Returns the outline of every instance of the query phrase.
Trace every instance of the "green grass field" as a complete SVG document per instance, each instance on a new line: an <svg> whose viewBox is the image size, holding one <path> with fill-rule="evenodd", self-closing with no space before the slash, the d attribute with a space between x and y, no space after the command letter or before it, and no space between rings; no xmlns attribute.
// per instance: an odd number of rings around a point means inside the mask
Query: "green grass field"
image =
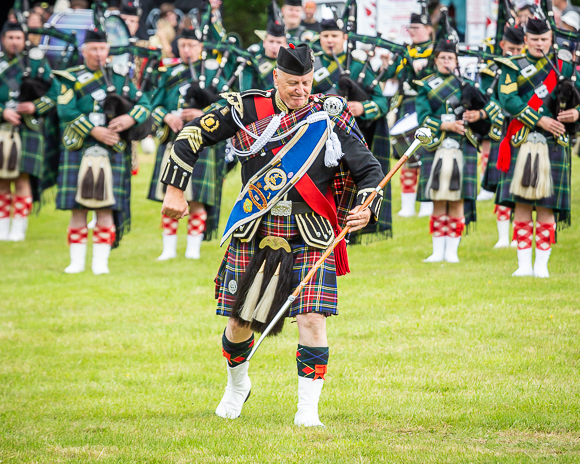
<svg viewBox="0 0 580 464"><path fill-rule="evenodd" d="M220 341L226 319L214 315L213 279L224 251L215 242L203 244L201 261L184 260L185 224L180 225L179 259L161 263L154 261L161 251L160 204L145 200L152 159L143 159L140 174L134 179L133 228L110 259L111 275L95 277L89 270L76 276L62 273L68 262L66 230L69 215L48 205L30 223L27 242L0 244L0 463L94 462L124 463L580 463L580 248L578 219L560 235L550 263L551 279L510 278L517 265L515 249L493 250L496 237L492 203L479 203L477 229L461 242L459 265L421 263L431 250L427 219L394 219L394 239L350 250L352 274L340 279L340 316L328 320L331 360L320 406L324 429L299 429L293 426L296 398L296 324L287 323L282 335L265 343L251 363L252 396L238 421L225 421L213 415L226 383ZM580 209L580 159L574 158L574 210ZM239 184L236 176L228 178L224 208L227 213ZM399 200L397 179L394 209L398 212Z"/></svg>

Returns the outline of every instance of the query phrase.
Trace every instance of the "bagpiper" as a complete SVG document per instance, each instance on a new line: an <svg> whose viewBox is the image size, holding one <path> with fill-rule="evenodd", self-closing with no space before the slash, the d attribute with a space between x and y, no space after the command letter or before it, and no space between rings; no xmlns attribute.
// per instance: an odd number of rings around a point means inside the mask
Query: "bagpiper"
<svg viewBox="0 0 580 464"><path fill-rule="evenodd" d="M51 69L43 58L44 54L37 48L29 49L22 26L18 23L6 22L2 30L2 52L0 59L0 240L20 241L24 240L33 203L40 201L45 158L44 116L55 108L58 95L58 85L52 74ZM11 192L11 183L15 184L13 196Z"/></svg>
<svg viewBox="0 0 580 464"><path fill-rule="evenodd" d="M383 75L382 82L397 76L399 87L391 102L391 111L396 112L396 120L401 126L405 126L407 121L411 121L416 118L415 102L417 94L417 86L414 82L432 74L434 70L431 56L433 51L433 29L430 16L424 4L422 13L412 13L408 30L412 44L407 46L408 54L412 59L412 63L404 57L400 57ZM415 205L417 197L417 188L419 167L411 167L410 163L406 163L401 169L400 179L401 191L401 209L397 214L402 217L410 217L415 216ZM404 136L395 138L391 133L392 146L396 156L400 157L408 147ZM431 216L433 209L433 202L421 202L418 217ZM410 127L405 128L405 133L416 128L415 124L411 123Z"/></svg>
<svg viewBox="0 0 580 464"><path fill-rule="evenodd" d="M177 138L162 176L162 182L168 185L162 213L177 219L187 215L188 205L183 192L202 150L222 140L233 138L231 148L241 160L243 187L228 220L222 242L231 239L216 279L217 314L230 317L222 338L223 355L227 360L228 380L224 395L215 413L224 418L234 419L239 416L252 387L248 372L247 357L254 343L254 331L262 332L286 300L287 296L345 225L358 229L377 219L381 202L379 194L368 209L359 212L360 206L381 180L383 175L379 164L367 147L345 100L337 96L311 95L314 56L308 44L301 44L280 50L274 75L275 91L254 90L223 95L229 104L206 114L215 121L209 129L201 117L186 125ZM329 350L325 327L327 317L338 314L336 276L348 272L346 247L342 241L293 303L287 316L296 318L300 337L296 356L298 372L298 409L294 421L296 425L321 426L318 411L318 404L327 369ZM270 334L280 333L284 322L283 317ZM343 192L345 186L354 183L357 188Z"/></svg>
<svg viewBox="0 0 580 464"><path fill-rule="evenodd" d="M497 104L487 111L491 124L491 130L489 134L489 155L485 159L482 153L482 167L481 190L477 198L478 202L490 198L485 195L487 191L494 199L501 173L496 166L505 120L505 115L499 104L499 88L496 84L499 78L498 71L501 66L497 63L493 62L481 71L481 88L486 91L493 85L491 100ZM524 35L523 28L507 27L499 44L504 57L520 55L524 44ZM497 218L498 241L493 248L509 247L511 242L510 237L510 230L511 208L496 204L494 212Z"/></svg>
<svg viewBox="0 0 580 464"><path fill-rule="evenodd" d="M251 45L247 50L254 55L259 67L256 71L252 68L244 72L242 81L243 85L241 90L258 89L273 89L273 71L276 66L276 61L280 47L287 47L287 43L284 25L273 21L268 22L266 31L254 31L262 39L262 43Z"/></svg>
<svg viewBox="0 0 580 464"><path fill-rule="evenodd" d="M450 263L459 263L458 248L465 226L476 221L477 159L478 144L470 126L466 128L463 119L457 116L455 110L460 107L463 88L454 72L457 67L457 43L449 38L439 40L433 52L436 72L418 82L419 89L416 101L417 115L419 124L431 128L433 135L433 142L422 153L422 163L419 180L419 201L433 201L434 209L430 221L430 233L432 234L433 252L424 262L439 262L444 260ZM471 122L487 117L483 111L466 111L462 117Z"/></svg>
<svg viewBox="0 0 580 464"><path fill-rule="evenodd" d="M184 30L177 40L180 61L170 66L161 68L161 77L152 99L153 117L159 129L160 142L148 196L149 200L164 201L166 186L160 182L161 170L166 163L177 135L182 129L184 124L202 116L217 107L217 103L220 98L215 89L221 89L225 82L223 77L218 76L215 85L211 84L217 72L215 65L209 68L200 62L202 51L201 32L192 28ZM199 259L201 244L204 238L208 240L217 232L221 199L221 188L225 171L224 157L212 147L204 149L200 155L185 192L189 205L188 233L185 257L189 259ZM157 260L161 261L176 258L178 220L164 215L162 219L163 250ZM201 119L200 125L209 130L214 127L215 120L210 116ZM207 87L201 81L208 83Z"/></svg>
<svg viewBox="0 0 580 464"><path fill-rule="evenodd" d="M286 37L289 42L302 42L311 40L316 34L311 30L302 25L302 21L304 14L304 10L302 4L302 0L284 0L281 10L286 31Z"/></svg>
<svg viewBox="0 0 580 464"><path fill-rule="evenodd" d="M372 150L373 154L379 161L384 172L388 172L389 168L390 144L386 119L388 104L380 86L375 81L375 75L369 65L350 56L350 61L344 50L348 35L344 33L345 24L341 18L322 19L319 41L322 51L315 54L315 61L313 79L313 92L320 93L342 95L347 99L350 111L355 117L368 145ZM391 205L391 191L389 183L384 193L379 222L360 232L350 235L349 244L372 241L391 236L392 232Z"/></svg>
<svg viewBox="0 0 580 464"><path fill-rule="evenodd" d="M57 103L57 110L63 129L63 141L64 149L61 155L57 183L56 208L62 210L70 210L72 214L67 233L70 250L70 265L65 269L65 273L78 273L84 271L85 267L88 231L87 226L87 210L96 210L97 221L93 231L93 250L92 271L96 275L109 273L108 263L111 247L116 246L130 227L131 157L130 148L131 130L145 123L150 116L150 103L147 95L138 93L133 84L107 66L109 47L105 33L97 28L87 30L82 50L85 64L63 71L54 71L62 83ZM130 107L128 112L119 115L119 106ZM126 92L128 98L119 99Z"/></svg>
<svg viewBox="0 0 580 464"><path fill-rule="evenodd" d="M497 188L497 204L514 209L514 236L517 241L518 267L513 276L533 276L541 278L549 278L548 263L555 237L557 223L563 228L570 224L571 140L574 134L570 130L579 117L579 103L568 101L559 95L565 94L558 85L560 73L565 84L578 88L578 83L568 79L575 74L575 62L555 58L552 49L553 31L545 19L529 18L525 27L525 39L527 53L503 60L499 91L499 99L501 106L512 118L501 144L497 166L503 172ZM535 261L532 268L532 242L534 234L534 225L532 213L536 210L535 237ZM560 103L568 109L560 111Z"/></svg>

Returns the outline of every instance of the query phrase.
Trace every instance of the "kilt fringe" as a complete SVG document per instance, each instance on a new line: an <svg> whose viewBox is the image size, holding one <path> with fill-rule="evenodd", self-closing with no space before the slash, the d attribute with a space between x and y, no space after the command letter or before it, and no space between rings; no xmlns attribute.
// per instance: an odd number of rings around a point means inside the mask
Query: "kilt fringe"
<svg viewBox="0 0 580 464"><path fill-rule="evenodd" d="M388 229L386 230L378 231L378 232L361 235L356 235L353 237L348 239L348 246L357 245L367 245L385 240L393 237L392 229Z"/></svg>

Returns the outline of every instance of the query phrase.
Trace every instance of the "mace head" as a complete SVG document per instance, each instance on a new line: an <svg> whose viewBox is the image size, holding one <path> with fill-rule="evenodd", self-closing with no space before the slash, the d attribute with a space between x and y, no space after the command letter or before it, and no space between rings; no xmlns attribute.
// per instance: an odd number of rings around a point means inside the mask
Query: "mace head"
<svg viewBox="0 0 580 464"><path fill-rule="evenodd" d="M415 134L415 138L419 140L423 145L431 143L432 137L431 129L422 127L417 130Z"/></svg>

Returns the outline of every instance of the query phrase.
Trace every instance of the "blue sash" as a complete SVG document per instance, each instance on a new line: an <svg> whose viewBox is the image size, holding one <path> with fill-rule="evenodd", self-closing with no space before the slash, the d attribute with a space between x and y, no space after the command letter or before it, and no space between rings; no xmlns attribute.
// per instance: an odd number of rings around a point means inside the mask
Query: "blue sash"
<svg viewBox="0 0 580 464"><path fill-rule="evenodd" d="M220 244L220 247L235 230L267 213L301 178L308 170L324 146L329 135L326 121L322 120L301 127L290 141L286 143L270 162L251 178L241 191L231 212Z"/></svg>

